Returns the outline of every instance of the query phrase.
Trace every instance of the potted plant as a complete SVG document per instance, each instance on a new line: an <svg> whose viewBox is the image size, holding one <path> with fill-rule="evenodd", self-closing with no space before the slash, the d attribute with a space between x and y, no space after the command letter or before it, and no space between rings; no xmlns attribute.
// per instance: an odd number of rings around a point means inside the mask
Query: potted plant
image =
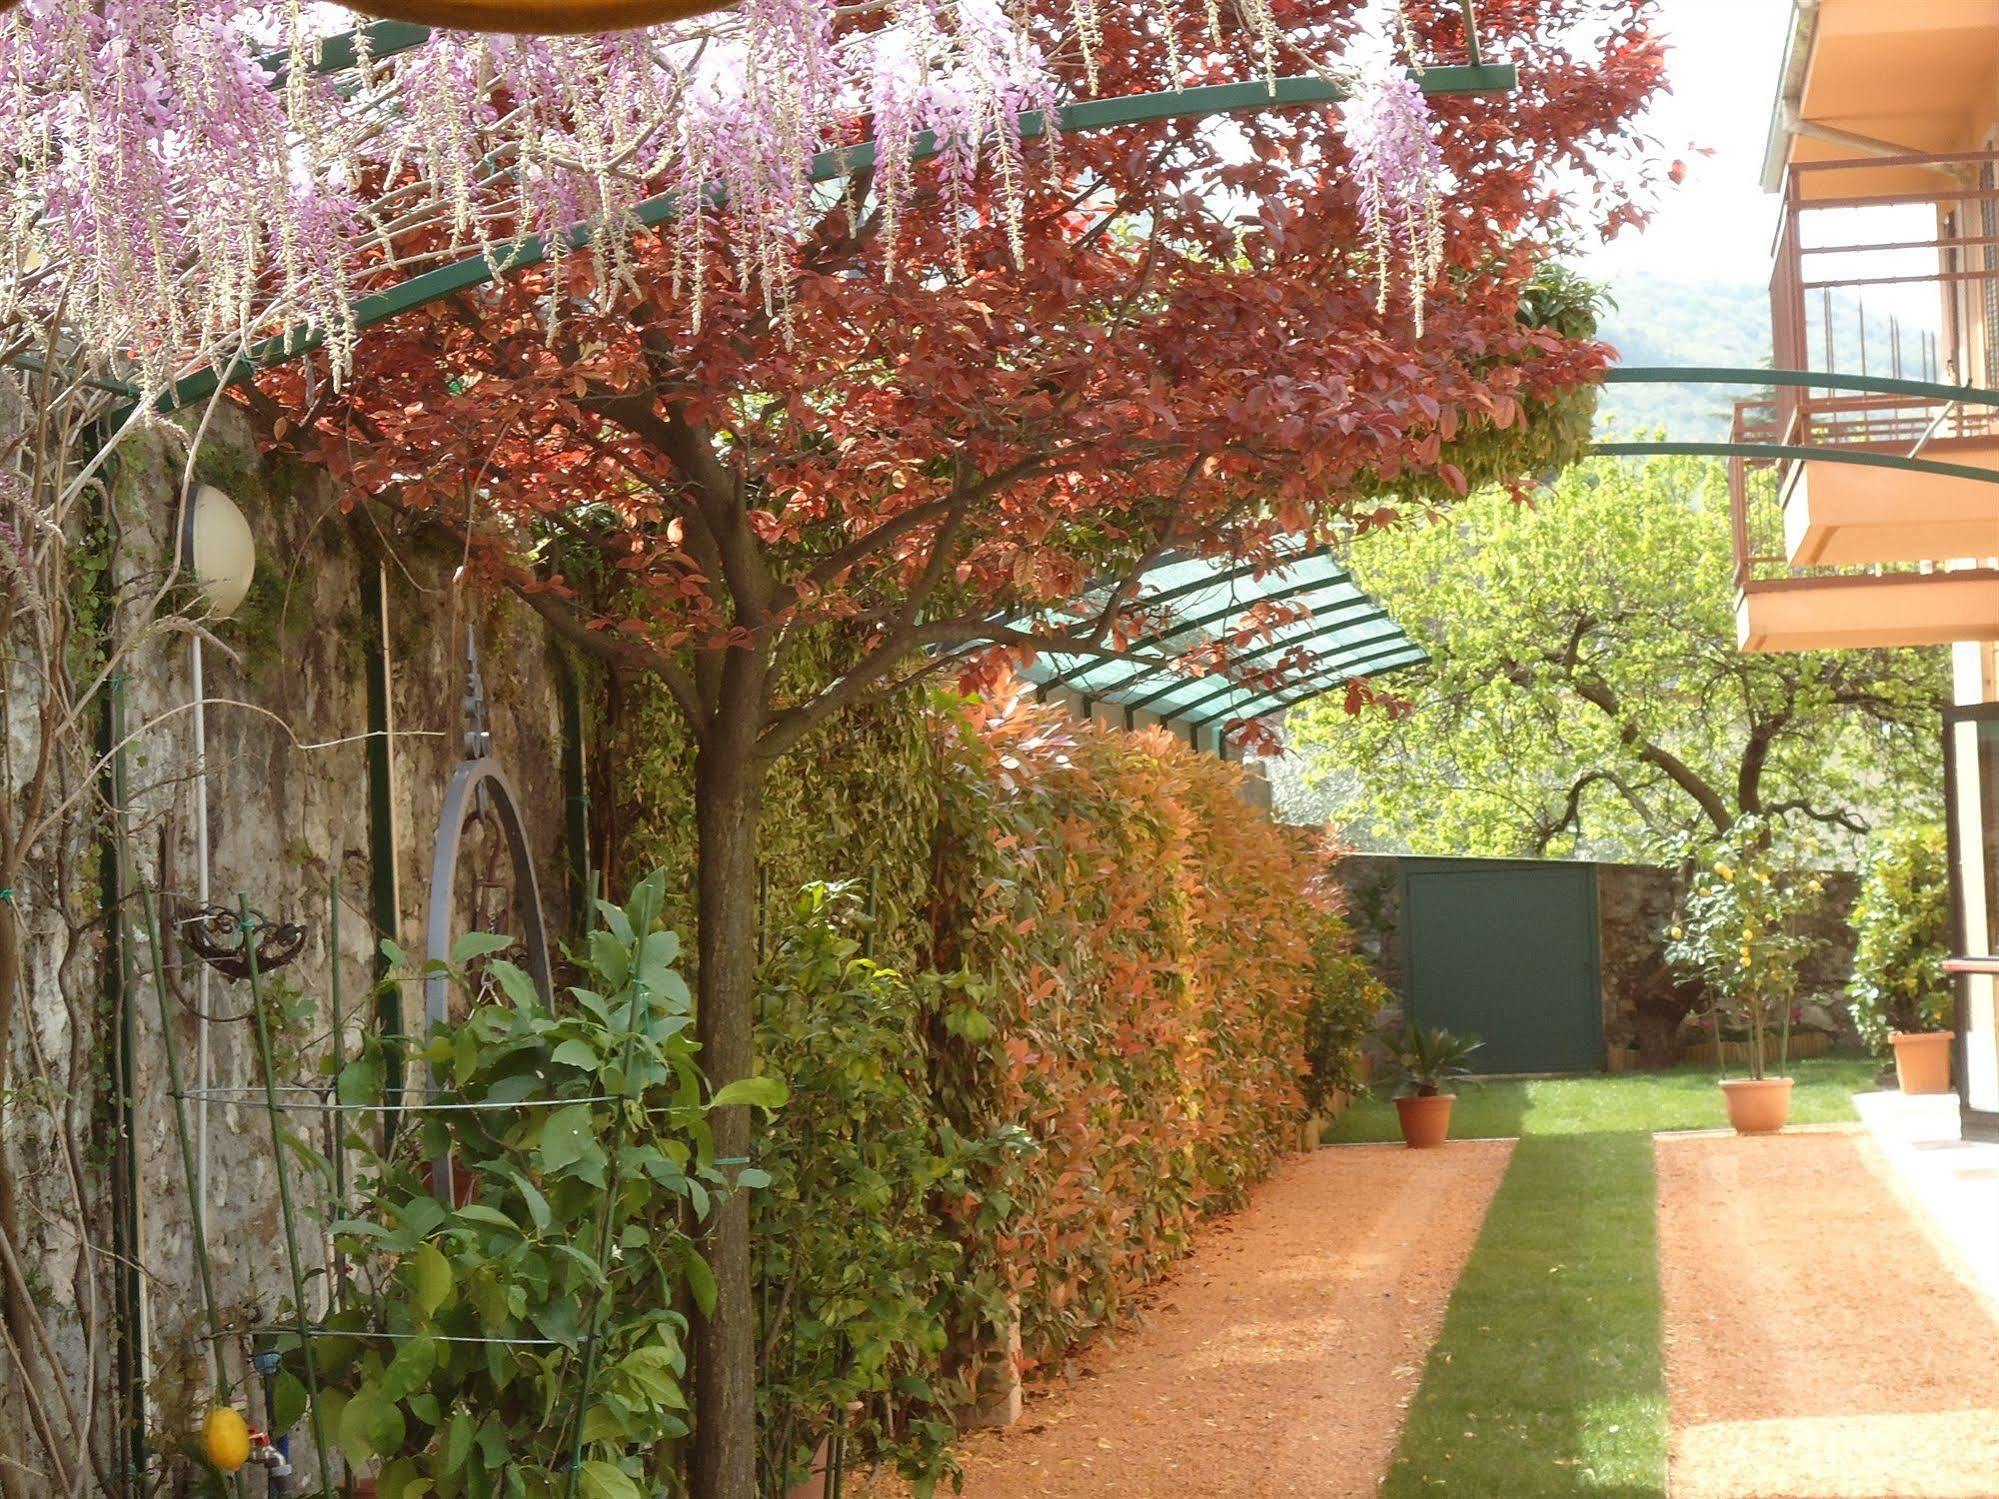
<svg viewBox="0 0 1999 1499"><path fill-rule="evenodd" d="M1853 975L1849 989L1853 1019L1862 1038L1878 1052L1892 1048L1898 1085L1905 1094L1940 1094L1950 1091L1953 993L1943 965L1948 954L1949 918L1945 831L1940 823L1926 822L1882 830L1870 842L1852 915L1856 941Z"/></svg>
<svg viewBox="0 0 1999 1499"><path fill-rule="evenodd" d="M1667 957L1677 968L1703 981L1714 1008L1714 1027L1718 1040L1729 1027L1738 1030L1747 1045L1748 1077L1720 1079L1731 1125L1741 1134L1780 1131L1788 1121L1793 1080L1784 1074L1801 965L1815 943L1804 931L1805 917L1821 903L1822 885L1816 878L1779 867L1772 853L1772 827L1760 817L1745 816L1696 858L1685 857L1690 873L1680 918L1670 930Z"/></svg>
<svg viewBox="0 0 1999 1499"><path fill-rule="evenodd" d="M1391 1044L1389 1063L1382 1083L1393 1091L1405 1143L1412 1148L1436 1148L1447 1140L1455 1093L1444 1090L1458 1081L1472 1077L1466 1060L1483 1045L1474 1035L1459 1036L1440 1028L1425 1029L1411 1024Z"/></svg>

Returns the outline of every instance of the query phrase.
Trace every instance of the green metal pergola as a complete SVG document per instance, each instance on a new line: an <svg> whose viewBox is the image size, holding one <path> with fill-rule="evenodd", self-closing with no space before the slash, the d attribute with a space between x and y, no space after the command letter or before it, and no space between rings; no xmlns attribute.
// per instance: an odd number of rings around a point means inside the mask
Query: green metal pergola
<svg viewBox="0 0 1999 1499"><path fill-rule="evenodd" d="M1053 124L1061 133L1076 134L1171 120L1188 120L1341 102L1348 94L1340 83L1314 74L1081 101L1056 110ZM358 332L404 313L547 261L558 248L568 252L587 246L596 231L581 224L567 232L560 247L535 234L418 273L350 304L350 322ZM302 324L251 346L224 369L203 370L177 380L157 402L161 411L175 411L207 398L223 385L249 379L256 372L323 347L325 329ZM1449 95L1512 91L1519 81L1513 64L1483 62L1467 5L1471 63L1426 67L1416 78L1426 94ZM838 181L874 165L877 145L870 142L819 152L805 175L814 184ZM428 33L423 27L386 21L366 29L372 56L380 57L419 44ZM637 203L632 215L641 227L654 230L675 221L686 210L681 196L667 193ZM354 66L358 53L354 32L324 42L317 68L324 73ZM1033 140L1049 132L1051 120L1038 109L1019 115L1020 137ZM914 160L934 158L947 144L925 131L911 145ZM277 54L261 60L274 76L281 75L287 59Z"/></svg>
<svg viewBox="0 0 1999 1499"><path fill-rule="evenodd" d="M1721 384L1755 388L1777 386L1903 396L1926 402L1941 401L1999 409L1999 390L1894 377L1740 367L1693 367L1611 366L1603 376L1605 384ZM1605 456L1683 455L1749 459L1753 461L1802 461L1825 462L1936 475L1990 484L1999 483L1999 470L1861 447L1759 442L1713 442L1654 439L1594 443L1591 452Z"/></svg>
<svg viewBox="0 0 1999 1499"><path fill-rule="evenodd" d="M1116 655L1043 654L1025 673L1043 695L1058 690L1074 695L1087 713L1104 707L1121 713L1125 728L1138 727L1141 713L1184 731L1193 744L1230 723L1262 717L1343 687L1351 680L1406 669L1430 658L1325 550L1299 554L1277 568L1212 559L1177 559L1152 570L1132 609L1159 622ZM1296 604L1299 615L1238 650L1221 649L1223 667L1197 676L1179 668L1183 660L1249 628L1260 605Z"/></svg>

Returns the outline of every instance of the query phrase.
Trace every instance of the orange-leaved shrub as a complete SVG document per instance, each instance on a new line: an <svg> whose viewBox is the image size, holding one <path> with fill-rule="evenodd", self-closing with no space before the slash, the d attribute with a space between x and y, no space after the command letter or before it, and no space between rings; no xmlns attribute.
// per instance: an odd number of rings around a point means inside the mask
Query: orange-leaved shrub
<svg viewBox="0 0 1999 1499"><path fill-rule="evenodd" d="M955 704L940 713L941 822L933 889L933 968L943 993L933 1017L933 1079L940 1109L970 1137L1017 1125L1030 1141L977 1196L958 1204L967 1303L995 1328L1017 1310L1025 1364L1046 1363L1116 1316L1122 1302L1182 1254L1201 1215L1234 1207L1296 1137L1304 1017L1315 987L1314 933L1329 918L1308 843L1242 802L1241 767L1199 754L1164 732L1117 733L1020 699L1003 708Z"/></svg>

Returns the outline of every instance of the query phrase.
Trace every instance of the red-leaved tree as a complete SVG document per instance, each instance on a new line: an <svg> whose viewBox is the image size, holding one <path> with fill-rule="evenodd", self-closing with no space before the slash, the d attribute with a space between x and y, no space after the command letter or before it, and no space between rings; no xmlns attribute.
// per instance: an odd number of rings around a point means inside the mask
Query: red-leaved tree
<svg viewBox="0 0 1999 1499"><path fill-rule="evenodd" d="M1599 373L1605 353L1517 318L1519 288L1567 239L1636 220L1651 171L1630 120L1662 78L1646 0L1483 0L1484 51L1521 65L1517 92L1434 100L1443 155L1443 262L1418 331L1404 287L1378 312L1376 278L1334 109L1253 113L1228 124L1160 123L1065 139L1014 236L993 183L974 181L945 213L933 182L888 223L865 172L801 235L787 297L772 302L718 229L699 319L663 257L641 237L624 289L607 296L583 267L545 268L404 316L363 339L345 395L328 396L290 368L265 375L255 396L290 448L337 473L363 501L447 530L493 584L512 589L610 671L662 681L685 715L697 756L698 1039L714 1086L751 1073L760 792L771 765L835 715L939 672L985 681L1032 652L1124 653L1144 631L1143 571L1169 554L1257 559L1326 539L1418 478L1453 489L1516 477L1494 438ZM753 1494L754 1359L747 1208L740 1195L716 1207L705 1237L720 1296L696 1327L696 1493L738 1499ZM1183 36L1176 79L1149 4L1105 5L1097 95L1259 76L1255 40ZM1280 72L1340 54L1357 27L1361 0L1295 0L1281 7ZM838 671L803 696L779 688L799 643L831 627L849 644ZM1460 6L1433 0L1407 7L1425 58L1462 61ZM738 1107L715 1118L718 1155L748 1156L752 1120ZM1031 0L1060 56L1081 70L1061 0Z"/></svg>

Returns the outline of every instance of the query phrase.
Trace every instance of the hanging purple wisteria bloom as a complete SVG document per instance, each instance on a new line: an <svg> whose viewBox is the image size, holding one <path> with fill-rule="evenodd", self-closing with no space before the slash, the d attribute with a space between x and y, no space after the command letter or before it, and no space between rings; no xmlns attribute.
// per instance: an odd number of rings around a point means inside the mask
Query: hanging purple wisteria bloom
<svg viewBox="0 0 1999 1499"><path fill-rule="evenodd" d="M1344 129L1377 278L1378 309L1385 312L1397 263L1407 276L1416 331L1422 333L1427 290L1442 268L1443 250L1441 197L1444 160L1435 138L1428 100L1418 82L1400 69L1386 66L1360 76L1344 109Z"/></svg>

